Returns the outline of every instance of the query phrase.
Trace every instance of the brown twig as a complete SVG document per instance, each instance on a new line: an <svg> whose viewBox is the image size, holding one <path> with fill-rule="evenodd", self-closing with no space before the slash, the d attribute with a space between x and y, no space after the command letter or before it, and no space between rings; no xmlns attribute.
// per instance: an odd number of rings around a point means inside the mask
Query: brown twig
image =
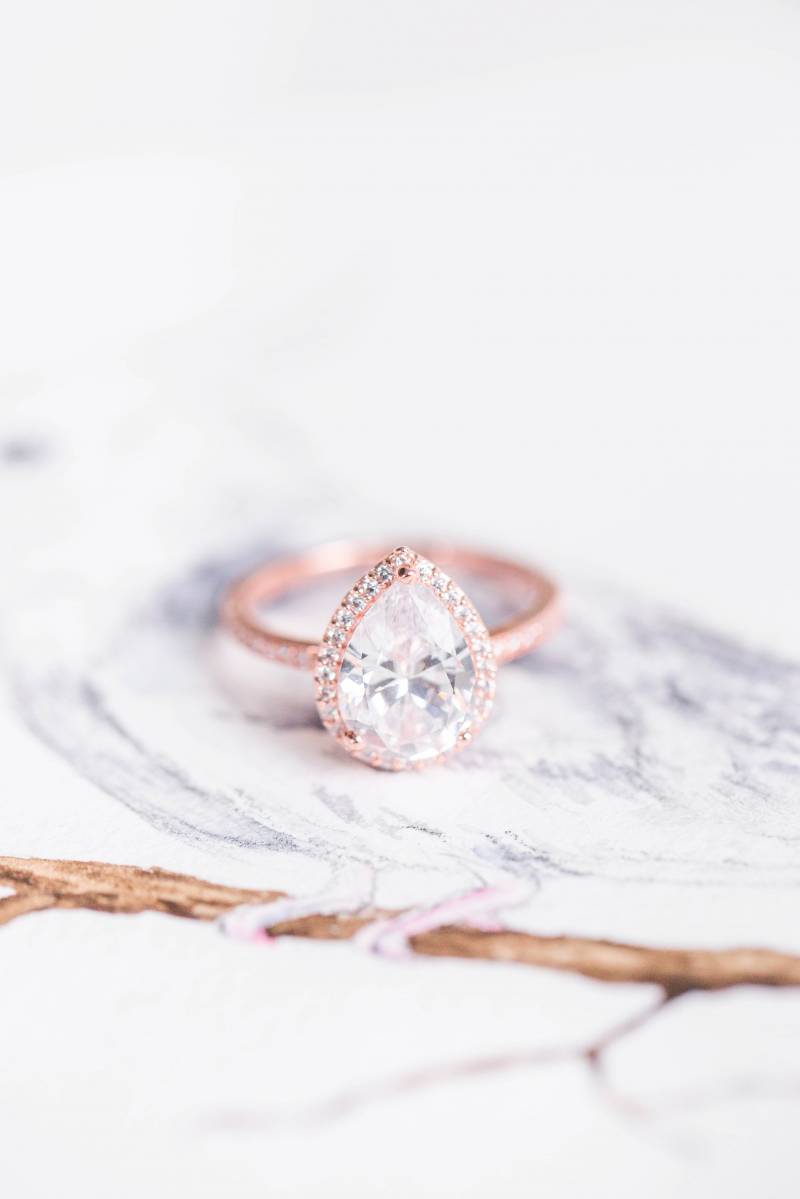
<svg viewBox="0 0 800 1199"><path fill-rule="evenodd" d="M5 857L0 857L0 886L12 887L15 894L0 900L0 925L31 911L52 908L80 908L111 913L130 914L153 911L184 918L211 920L240 904L270 902L283 894L276 891L235 888L156 868L149 869L97 862Z"/></svg>
<svg viewBox="0 0 800 1199"><path fill-rule="evenodd" d="M420 934L410 941L418 954L517 963L571 972L602 981L655 984L670 998L692 990L719 990L747 983L775 987L800 986L800 956L761 948L705 949L660 948L572 936L548 936L510 931L488 932L454 925ZM15 894L0 900L0 924L45 908L82 909L124 914L153 911L184 918L211 920L239 905L266 902L285 897L282 892L231 887L172 872L96 862L0 857L0 886L12 887ZM398 914L370 909L358 915L313 915L291 920L270 929L273 936L296 936L324 940L348 939L373 919Z"/></svg>

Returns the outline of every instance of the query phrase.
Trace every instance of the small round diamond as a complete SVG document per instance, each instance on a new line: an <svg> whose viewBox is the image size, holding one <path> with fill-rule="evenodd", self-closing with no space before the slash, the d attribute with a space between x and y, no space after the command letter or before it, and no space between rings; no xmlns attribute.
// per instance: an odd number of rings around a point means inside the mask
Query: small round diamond
<svg viewBox="0 0 800 1199"><path fill-rule="evenodd" d="M355 592L350 592L347 597L346 601L349 608L356 613L362 612L366 606L366 600Z"/></svg>
<svg viewBox="0 0 800 1199"><path fill-rule="evenodd" d="M375 570L375 575L380 583L388 583L393 577L393 573L390 567L382 563Z"/></svg>
<svg viewBox="0 0 800 1199"><path fill-rule="evenodd" d="M337 624L346 628L350 626L353 622L353 614L349 612L346 608L339 608L334 616L334 622Z"/></svg>
<svg viewBox="0 0 800 1199"><path fill-rule="evenodd" d="M371 597L377 594L379 587L377 580L371 576L366 576L361 582L358 589L362 594Z"/></svg>

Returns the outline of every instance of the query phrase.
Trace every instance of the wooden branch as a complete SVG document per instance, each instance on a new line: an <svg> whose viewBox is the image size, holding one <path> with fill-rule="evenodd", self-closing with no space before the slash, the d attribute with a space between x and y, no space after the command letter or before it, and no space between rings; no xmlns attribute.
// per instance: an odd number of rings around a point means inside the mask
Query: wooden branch
<svg viewBox="0 0 800 1199"><path fill-rule="evenodd" d="M511 931L487 932L454 925L412 937L411 945L418 954L517 963L571 972L602 981L656 984L670 997L691 990L717 990L745 984L779 987L800 985L800 956L759 948L707 949L660 948L571 936L547 936ZM0 923L46 908L79 908L123 914L153 911L183 918L211 920L241 904L264 903L286 897L282 892L231 887L168 871L94 862L0 857L0 885L15 889L15 894L0 900ZM348 939L374 919L399 915L395 912L370 910L357 915L313 915L291 920L270 929L271 935L328 940Z"/></svg>
<svg viewBox="0 0 800 1199"><path fill-rule="evenodd" d="M41 895L49 898L48 906L63 908L81 908L112 913L131 914L154 911L185 918L212 920L239 904L270 902L283 896L281 892L230 887L155 868L149 869L97 862L0 857L0 886L12 887L19 897Z"/></svg>
<svg viewBox="0 0 800 1199"><path fill-rule="evenodd" d="M25 891L0 898L0 925L7 923L20 916L31 912L45 910L56 905L54 897L46 893L33 891L23 892Z"/></svg>

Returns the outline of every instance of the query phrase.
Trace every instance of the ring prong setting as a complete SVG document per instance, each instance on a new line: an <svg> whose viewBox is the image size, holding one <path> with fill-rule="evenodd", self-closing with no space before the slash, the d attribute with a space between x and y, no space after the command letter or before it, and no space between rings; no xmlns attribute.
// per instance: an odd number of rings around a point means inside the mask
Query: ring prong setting
<svg viewBox="0 0 800 1199"><path fill-rule="evenodd" d="M490 712L496 669L489 634L477 611L464 594L441 569L406 546L398 547L354 582L333 617L324 638L333 630L345 633L329 670L335 677L325 682L334 690L333 701L327 687L324 706L319 705L322 722L346 751L375 768L394 771L412 769L443 761L468 745Z"/></svg>

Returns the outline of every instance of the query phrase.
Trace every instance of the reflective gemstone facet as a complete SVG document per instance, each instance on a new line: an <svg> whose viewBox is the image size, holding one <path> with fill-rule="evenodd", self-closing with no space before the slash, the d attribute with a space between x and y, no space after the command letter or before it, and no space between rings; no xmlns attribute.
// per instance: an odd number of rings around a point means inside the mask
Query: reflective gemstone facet
<svg viewBox="0 0 800 1199"><path fill-rule="evenodd" d="M475 681L475 668L465 637L443 604L425 585L418 583L396 583L380 596L358 625L346 649L339 677L339 710L343 722L359 739L362 748L391 756L409 764L424 762L452 749L461 733L470 722L470 709Z"/></svg>

